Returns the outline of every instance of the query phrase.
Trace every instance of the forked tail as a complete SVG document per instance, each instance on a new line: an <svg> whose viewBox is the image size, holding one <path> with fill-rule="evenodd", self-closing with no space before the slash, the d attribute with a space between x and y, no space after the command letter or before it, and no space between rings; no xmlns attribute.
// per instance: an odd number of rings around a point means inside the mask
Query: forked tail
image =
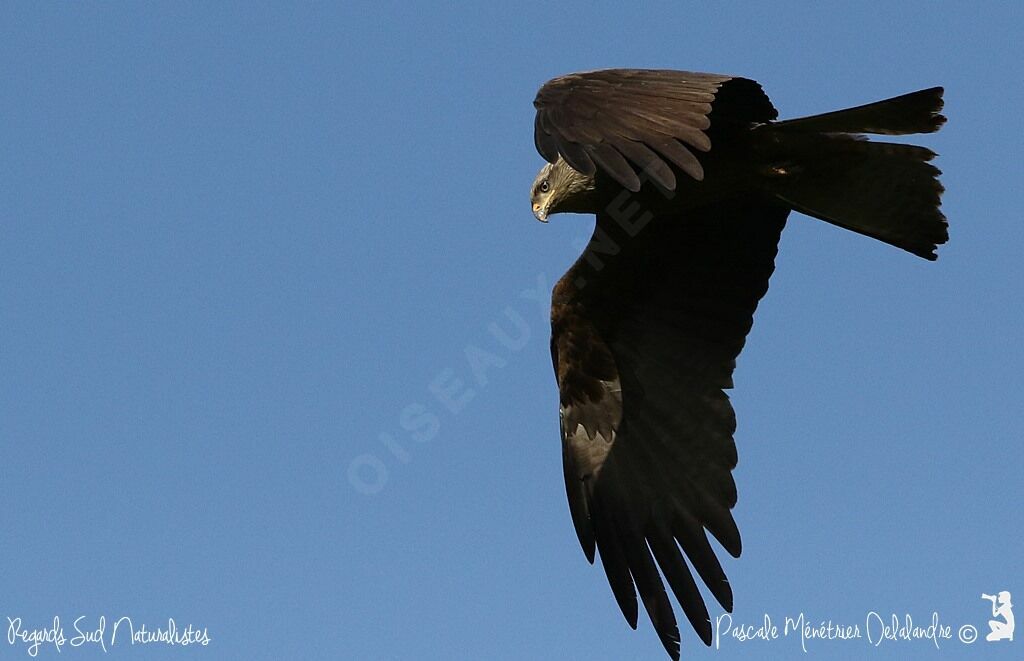
<svg viewBox="0 0 1024 661"><path fill-rule="evenodd" d="M935 249L948 240L946 219L939 209L943 188L938 180L939 169L928 162L936 155L930 149L912 145L868 141L861 133L897 135L937 131L946 120L942 114L942 88L937 87L858 107L765 125L756 130L767 138L762 144L767 186L770 192L800 212L888 243L930 260L936 259Z"/></svg>

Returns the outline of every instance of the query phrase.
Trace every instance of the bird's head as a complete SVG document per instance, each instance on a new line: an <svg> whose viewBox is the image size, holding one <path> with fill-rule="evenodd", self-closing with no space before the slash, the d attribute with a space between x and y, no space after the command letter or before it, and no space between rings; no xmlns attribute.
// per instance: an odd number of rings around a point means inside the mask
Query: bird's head
<svg viewBox="0 0 1024 661"><path fill-rule="evenodd" d="M594 177L586 175L575 170L560 157L555 164L546 163L536 177L531 190L531 200L533 213L538 220L546 222L549 215L562 212L595 213L594 199L596 190Z"/></svg>

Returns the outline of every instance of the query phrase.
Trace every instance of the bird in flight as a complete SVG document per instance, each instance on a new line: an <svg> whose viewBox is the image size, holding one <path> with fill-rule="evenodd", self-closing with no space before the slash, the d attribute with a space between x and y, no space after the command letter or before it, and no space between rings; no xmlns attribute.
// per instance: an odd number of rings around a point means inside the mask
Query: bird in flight
<svg viewBox="0 0 1024 661"><path fill-rule="evenodd" d="M546 82L536 95L535 145L546 162L532 185L533 214L541 221L561 212L596 214L595 230L582 255L553 288L551 352L559 393L564 479L573 525L587 559L593 564L597 550L614 596L630 627L637 628L638 596L669 656L678 660L680 644L676 618L659 571L694 629L707 646L713 641L709 613L687 561L723 609L732 611L733 593L706 533L734 557L741 555L740 535L731 512L738 498L731 472L737 462L735 415L725 391L733 386L732 374L758 303L767 290L781 231L794 210L932 260L949 235L940 206L939 170L928 162L936 155L925 147L867 140L864 134L898 135L934 132L942 126L942 88L936 87L854 108L783 121L757 82L744 78L669 70L614 69L571 74Z"/></svg>

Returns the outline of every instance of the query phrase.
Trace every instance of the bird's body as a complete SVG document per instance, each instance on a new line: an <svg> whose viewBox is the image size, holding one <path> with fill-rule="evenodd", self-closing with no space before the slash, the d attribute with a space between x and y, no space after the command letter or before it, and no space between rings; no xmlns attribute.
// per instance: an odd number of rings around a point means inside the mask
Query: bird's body
<svg viewBox="0 0 1024 661"><path fill-rule="evenodd" d="M536 99L535 143L547 161L530 191L534 212L541 221L558 212L594 213L597 219L594 234L584 252L553 289L551 353L559 390L564 474L571 515L579 540L590 561L598 550L613 593L630 626L637 626L638 593L668 653L678 659L679 630L658 569L700 637L710 645L711 627L707 609L683 556L726 610L732 609L732 591L706 536L709 531L732 556L740 555L740 535L730 512L738 496L730 471L736 466L735 415L724 391L732 387L732 372L773 269L780 234L791 211L797 210L934 260L934 248L946 240L946 222L938 208L941 189L926 148L862 140L862 132L897 134L934 131L942 124L940 87L836 113L781 122L758 84L745 79L676 71L605 70L556 78L543 86Z"/></svg>

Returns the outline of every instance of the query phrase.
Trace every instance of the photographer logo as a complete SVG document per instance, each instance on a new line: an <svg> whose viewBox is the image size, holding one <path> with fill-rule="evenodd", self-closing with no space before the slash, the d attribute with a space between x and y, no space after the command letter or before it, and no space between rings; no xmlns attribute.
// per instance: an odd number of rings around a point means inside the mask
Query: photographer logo
<svg viewBox="0 0 1024 661"><path fill-rule="evenodd" d="M992 618L1003 618L989 620L990 633L986 637L986 641L1012 641L1015 627L1015 621L1012 609L1011 596L1010 592L1003 590L996 595L982 594L981 598L991 602Z"/></svg>

